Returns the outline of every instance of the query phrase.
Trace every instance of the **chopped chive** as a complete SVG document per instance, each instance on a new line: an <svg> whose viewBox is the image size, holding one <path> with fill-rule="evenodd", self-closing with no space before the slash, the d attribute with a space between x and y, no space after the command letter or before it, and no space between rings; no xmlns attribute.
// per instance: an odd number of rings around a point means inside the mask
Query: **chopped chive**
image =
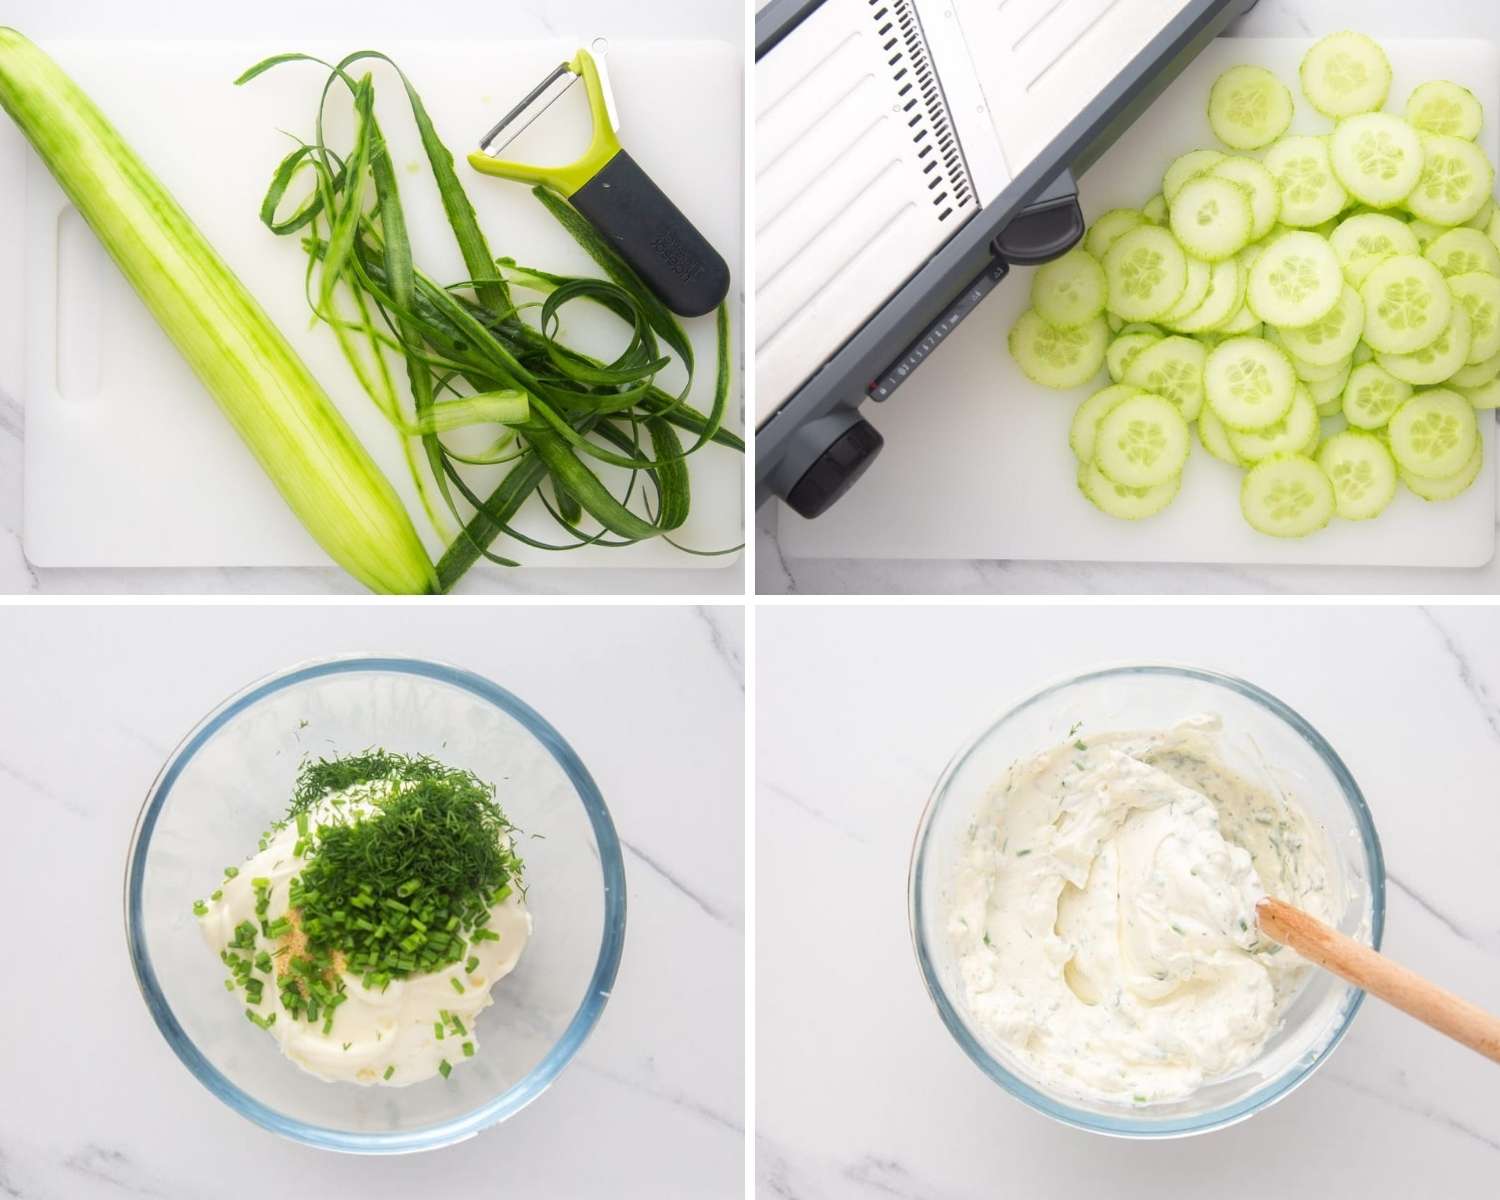
<svg viewBox="0 0 1500 1200"><path fill-rule="evenodd" d="M211 893L210 899L216 902L222 899L223 894L222 889L217 889Z"/></svg>
<svg viewBox="0 0 1500 1200"><path fill-rule="evenodd" d="M444 1028L441 1022L434 1022L433 1024L434 1034L436 1039L441 1040L445 1038Z"/></svg>
<svg viewBox="0 0 1500 1200"><path fill-rule="evenodd" d="M472 1057L475 1052L474 1044L470 1041L464 1041L462 1045L463 1052L466 1057Z"/></svg>
<svg viewBox="0 0 1500 1200"><path fill-rule="evenodd" d="M395 1065L388 1065L383 1074L383 1077L386 1081L390 1079L394 1073L395 1069Z"/></svg>
<svg viewBox="0 0 1500 1200"><path fill-rule="evenodd" d="M449 1077L451 1073L452 1067L448 1060L442 1059L437 1067L439 1071L445 1079Z"/></svg>
<svg viewBox="0 0 1500 1200"><path fill-rule="evenodd" d="M303 811L296 814L296 827L300 838L306 838L309 831L309 820L307 812Z"/></svg>
<svg viewBox="0 0 1500 1200"><path fill-rule="evenodd" d="M232 879L239 875L239 868L231 866L226 868L224 872L226 879Z"/></svg>
<svg viewBox="0 0 1500 1200"><path fill-rule="evenodd" d="M450 977L450 983L456 992L462 995L465 991L464 985L455 977Z"/></svg>
<svg viewBox="0 0 1500 1200"><path fill-rule="evenodd" d="M479 964L479 960L477 956L470 956L465 963L465 972L469 974L473 974Z"/></svg>
<svg viewBox="0 0 1500 1200"><path fill-rule="evenodd" d="M194 901L192 906L194 914L200 917L206 915L209 909L203 900L199 899Z"/></svg>

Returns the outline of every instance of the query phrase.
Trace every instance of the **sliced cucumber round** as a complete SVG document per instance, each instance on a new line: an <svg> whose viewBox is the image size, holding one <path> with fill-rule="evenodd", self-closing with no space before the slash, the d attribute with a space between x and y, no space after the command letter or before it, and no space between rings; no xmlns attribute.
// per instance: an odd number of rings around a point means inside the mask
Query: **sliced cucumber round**
<svg viewBox="0 0 1500 1200"><path fill-rule="evenodd" d="M1202 303L1188 315L1173 322L1172 327L1179 333L1200 334L1214 331L1224 324L1242 307L1245 290L1245 280L1237 257L1230 257L1215 263L1211 273L1209 290Z"/></svg>
<svg viewBox="0 0 1500 1200"><path fill-rule="evenodd" d="M1126 373L1126 382L1138 388L1163 397L1172 402L1188 422L1198 417L1203 404L1203 376L1208 350L1200 343L1187 337L1168 337L1148 347L1135 357Z"/></svg>
<svg viewBox="0 0 1500 1200"><path fill-rule="evenodd" d="M1398 255L1379 264L1367 275L1360 289L1365 308L1364 340L1379 354L1410 354L1435 341L1448 326L1453 305L1452 294L1439 270L1425 259L1409 255Z"/></svg>
<svg viewBox="0 0 1500 1200"><path fill-rule="evenodd" d="M1186 289L1188 277L1187 257L1169 231L1153 225L1144 225L1128 231L1117 239L1105 257L1104 268L1108 284L1109 308L1119 316L1131 321L1150 321L1172 310Z"/></svg>
<svg viewBox="0 0 1500 1200"><path fill-rule="evenodd" d="M1367 36L1352 32L1341 32L1324 37L1309 50L1302 61L1299 74L1303 92L1315 109L1324 115L1335 119L1378 110L1383 106L1388 95L1392 76L1389 60L1380 46Z"/></svg>
<svg viewBox="0 0 1500 1200"><path fill-rule="evenodd" d="M1210 408L1206 406L1200 412L1197 423L1198 432L1201 443L1210 455L1232 466L1243 466L1228 439L1228 432Z"/></svg>
<svg viewBox="0 0 1500 1200"><path fill-rule="evenodd" d="M1352 355L1328 365L1316 365L1299 358L1287 351L1298 379L1309 384L1326 382L1346 375L1352 365ZM1288 348L1283 341L1278 341L1284 350Z"/></svg>
<svg viewBox="0 0 1500 1200"><path fill-rule="evenodd" d="M1212 284L1213 267L1203 260L1192 256L1187 256L1187 281L1183 293L1173 308L1160 319L1163 325L1169 327L1196 311L1206 298Z"/></svg>
<svg viewBox="0 0 1500 1200"><path fill-rule="evenodd" d="M1249 243L1254 222L1249 196L1245 189L1230 180L1207 174L1190 179L1179 190L1169 206L1169 220L1171 231L1188 253L1213 264L1234 256Z"/></svg>
<svg viewBox="0 0 1500 1200"><path fill-rule="evenodd" d="M1468 356L1460 368L1485 363L1500 354L1500 277L1486 273L1468 273L1449 278L1448 285L1459 306L1466 309L1472 321L1472 338Z"/></svg>
<svg viewBox="0 0 1500 1200"><path fill-rule="evenodd" d="M1400 255L1418 255L1421 251L1417 238L1405 222L1384 214L1364 213L1343 219L1331 234L1330 243L1343 269L1346 282L1358 288L1370 270L1386 259Z"/></svg>
<svg viewBox="0 0 1500 1200"><path fill-rule="evenodd" d="M1102 260L1110 247L1122 234L1146 222L1146 218L1140 211L1132 209L1114 209L1103 214L1090 225L1084 239L1083 248L1097 260Z"/></svg>
<svg viewBox="0 0 1500 1200"><path fill-rule="evenodd" d="M1500 249L1483 232L1465 227L1459 227L1445 232L1430 242L1422 254L1445 275L1449 277L1479 272L1500 276Z"/></svg>
<svg viewBox="0 0 1500 1200"><path fill-rule="evenodd" d="M1305 327L1323 319L1339 304L1345 284L1340 264L1329 243L1317 235L1309 232L1292 232L1283 235L1270 244L1255 262L1248 284L1246 302L1262 321L1281 328Z"/></svg>
<svg viewBox="0 0 1500 1200"><path fill-rule="evenodd" d="M1347 431L1333 435L1322 444L1317 455L1317 464L1329 479L1334 489L1337 516L1347 520L1367 520L1378 516L1396 495L1398 481L1396 465L1389 451L1380 438L1368 432Z"/></svg>
<svg viewBox="0 0 1500 1200"><path fill-rule="evenodd" d="M1329 160L1334 173L1345 189L1361 203L1377 209L1392 208L1408 197L1423 174L1424 152L1421 135L1402 119L1385 113L1369 112L1342 120L1329 140Z"/></svg>
<svg viewBox="0 0 1500 1200"><path fill-rule="evenodd" d="M1391 375L1374 361L1354 366L1344 391L1342 409L1344 416L1351 426L1359 429L1372 430L1384 427L1394 413L1413 393L1412 386Z"/></svg>
<svg viewBox="0 0 1500 1200"><path fill-rule="evenodd" d="M1494 171L1484 151L1473 143L1460 138L1427 134L1422 137L1424 152L1424 168L1420 179L1406 201L1406 208L1417 218L1439 226L1458 226L1479 214L1494 191Z"/></svg>
<svg viewBox="0 0 1500 1200"><path fill-rule="evenodd" d="M1496 202L1492 195L1482 206L1477 214L1464 223L1465 227L1472 228L1482 232L1488 232L1496 210Z"/></svg>
<svg viewBox="0 0 1500 1200"><path fill-rule="evenodd" d="M1037 268L1032 277L1031 300L1034 310L1048 323L1061 330L1075 329L1104 314L1108 293L1108 287L1103 268L1095 258L1083 249L1076 248L1062 256Z"/></svg>
<svg viewBox="0 0 1500 1200"><path fill-rule="evenodd" d="M1317 366L1335 365L1350 357L1361 339L1364 323L1363 303L1355 289L1345 283L1338 302L1327 315L1309 325L1279 329L1284 347L1293 357Z"/></svg>
<svg viewBox="0 0 1500 1200"><path fill-rule="evenodd" d="M1409 354L1401 355L1377 354L1377 361L1390 375L1418 387L1428 387L1443 383L1466 364L1472 341L1472 320L1465 305L1460 303L1452 306L1449 325L1433 343Z"/></svg>
<svg viewBox="0 0 1500 1200"><path fill-rule="evenodd" d="M1284 454L1261 460L1246 473L1241 486L1241 511L1253 529L1272 536L1290 538L1307 536L1326 526L1337 508L1332 483L1313 460L1301 454Z"/></svg>
<svg viewBox="0 0 1500 1200"><path fill-rule="evenodd" d="M1249 197L1253 219L1250 238L1253 243L1267 236L1274 227L1280 215L1280 192L1275 178L1267 168L1257 160L1241 156L1233 156L1224 159L1213 167L1209 174L1215 177L1229 180L1245 189Z"/></svg>
<svg viewBox="0 0 1500 1200"><path fill-rule="evenodd" d="M1468 489L1479 475L1483 464L1483 439L1477 439L1471 457L1457 473L1443 478L1428 478L1412 474L1404 470L1400 472L1401 481L1414 494L1425 500L1437 502L1454 499Z"/></svg>
<svg viewBox="0 0 1500 1200"><path fill-rule="evenodd" d="M1278 140L1265 154L1264 164L1277 180L1281 201L1280 222L1286 226L1304 228L1317 226L1341 213L1348 203L1348 194L1335 176L1330 163L1327 137L1291 135Z"/></svg>
<svg viewBox="0 0 1500 1200"><path fill-rule="evenodd" d="M1462 394L1446 389L1435 389L1418 393L1403 404L1392 417L1389 424L1391 450L1403 473L1427 479L1439 479L1459 473L1467 462L1479 438L1474 408Z"/></svg>
<svg viewBox="0 0 1500 1200"><path fill-rule="evenodd" d="M1339 373L1329 379L1316 381L1303 381L1317 407L1320 415L1329 416L1342 412L1342 397L1352 370L1352 359L1350 363L1346 363Z"/></svg>
<svg viewBox="0 0 1500 1200"><path fill-rule="evenodd" d="M1222 152L1209 149L1197 149L1180 156L1169 165L1163 177L1162 195L1165 203L1169 206L1183 185L1193 178L1210 170L1226 157Z"/></svg>
<svg viewBox="0 0 1500 1200"><path fill-rule="evenodd" d="M1293 403L1286 417L1263 429L1254 431L1226 430L1227 439L1237 457L1243 462L1252 464L1277 454L1300 453L1310 442L1315 442L1320 432L1320 420L1315 402L1305 386L1297 386Z"/></svg>
<svg viewBox="0 0 1500 1200"><path fill-rule="evenodd" d="M1226 337L1248 335L1259 336L1265 327L1249 305L1242 300L1241 306L1231 318L1213 331L1214 336ZM1241 273L1243 281L1248 282L1248 269L1242 269Z"/></svg>
<svg viewBox="0 0 1500 1200"><path fill-rule="evenodd" d="M1452 386L1462 389L1481 387L1500 376L1500 353L1492 358L1466 366L1454 374L1449 381Z"/></svg>
<svg viewBox="0 0 1500 1200"><path fill-rule="evenodd" d="M1061 390L1082 386L1094 378L1103 366L1109 335L1107 323L1101 317L1076 329L1060 330L1049 324L1033 310L1027 310L1018 320L1008 336L1009 352L1029 379L1043 386Z"/></svg>
<svg viewBox="0 0 1500 1200"><path fill-rule="evenodd" d="M1283 418L1292 407L1297 381L1291 364L1284 352L1262 339L1239 337L1223 341L1209 353L1203 370L1206 401L1226 427L1239 430L1265 429Z"/></svg>
<svg viewBox="0 0 1500 1200"><path fill-rule="evenodd" d="M1172 401L1153 394L1138 391L1109 409L1099 423L1093 461L1108 478L1127 487L1147 488L1166 483L1181 472L1190 450L1190 436L1187 422Z"/></svg>
<svg viewBox="0 0 1500 1200"><path fill-rule="evenodd" d="M1070 425L1069 445L1081 463L1091 462L1094 456L1099 422L1107 412L1117 404L1138 393L1139 389L1131 386L1112 385L1095 392L1080 404Z"/></svg>
<svg viewBox="0 0 1500 1200"><path fill-rule="evenodd" d="M1111 341L1106 352L1106 367L1112 381L1118 383L1123 381L1130 365L1134 358L1147 347L1162 339L1160 334L1136 333L1122 333Z"/></svg>
<svg viewBox="0 0 1500 1200"><path fill-rule="evenodd" d="M1472 141L1476 139L1482 127L1483 110L1479 101L1468 89L1447 81L1432 81L1418 86L1409 97L1405 112L1407 121L1421 132L1461 138Z"/></svg>
<svg viewBox="0 0 1500 1200"><path fill-rule="evenodd" d="M1211 128L1220 141L1236 150L1256 150L1268 145L1282 135L1291 123L1294 106L1290 90L1268 70L1255 66L1237 66L1221 74L1211 88L1208 113Z"/></svg>
<svg viewBox="0 0 1500 1200"><path fill-rule="evenodd" d="M1486 411L1500 408L1500 379L1493 379L1486 383L1473 387L1458 388L1460 392L1477 411Z"/></svg>
<svg viewBox="0 0 1500 1200"><path fill-rule="evenodd" d="M1080 465L1078 473L1078 486L1088 500L1107 515L1126 520L1140 520L1157 514L1170 505L1179 492L1181 484L1180 474L1161 484L1146 488L1135 488L1116 483L1103 474L1095 464Z"/></svg>

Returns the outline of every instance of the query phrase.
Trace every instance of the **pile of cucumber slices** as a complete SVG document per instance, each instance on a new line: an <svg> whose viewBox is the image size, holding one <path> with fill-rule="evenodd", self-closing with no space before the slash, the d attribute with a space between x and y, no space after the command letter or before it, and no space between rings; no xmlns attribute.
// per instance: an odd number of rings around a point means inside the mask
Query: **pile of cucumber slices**
<svg viewBox="0 0 1500 1200"><path fill-rule="evenodd" d="M1159 194L1138 210L1117 208L1092 223L1082 246L1035 272L1030 307L1010 331L1009 350L1030 380L1066 390L1090 385L1107 368L1111 384L1081 402L1069 432L1084 496L1109 515L1136 520L1160 512L1176 497L1192 443L1191 424L1208 453L1244 470L1240 509L1255 530L1278 537L1305 537L1338 518L1363 521L1381 514L1402 484L1426 501L1455 498L1476 479L1483 461L1476 411L1500 407L1500 212L1496 208L1494 167L1475 142L1484 118L1479 100L1454 82L1426 82L1411 94L1402 117L1385 111L1392 71L1383 50L1365 35L1344 31L1317 42L1300 64L1301 91L1334 128L1320 136L1288 135L1295 105L1290 89L1263 67L1235 66L1213 83L1208 108L1211 129L1227 150L1194 149L1169 165Z"/></svg>

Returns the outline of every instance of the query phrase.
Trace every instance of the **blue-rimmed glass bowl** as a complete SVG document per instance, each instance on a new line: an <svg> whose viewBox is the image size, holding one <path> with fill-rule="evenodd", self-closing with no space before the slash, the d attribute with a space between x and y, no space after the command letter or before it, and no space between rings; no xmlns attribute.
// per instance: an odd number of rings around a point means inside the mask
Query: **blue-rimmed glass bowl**
<svg viewBox="0 0 1500 1200"><path fill-rule="evenodd" d="M1230 1126L1277 1101L1309 1077L1343 1039L1364 995L1328 973L1314 971L1257 1059L1231 1076L1211 1082L1186 1100L1143 1107L1105 1103L1053 1091L1036 1080L1006 1048L991 1041L971 1019L946 927L948 896L968 828L981 804L1011 763L1089 732L1162 729L1201 713L1222 717L1228 764L1251 780L1287 791L1322 825L1343 903L1339 929L1378 948L1384 923L1385 877L1380 845L1366 802L1347 768L1326 740L1291 707L1246 681L1208 671L1169 665L1130 665L1096 671L1053 685L1015 706L963 747L944 770L921 817L908 876L910 921L919 968L943 1022L965 1052L997 1084L1039 1112L1087 1131L1139 1139L1181 1136Z"/></svg>
<svg viewBox="0 0 1500 1200"><path fill-rule="evenodd" d="M362 1153L395 1153L435 1148L464 1139L518 1111L547 1088L592 1031L613 987L624 938L626 898L619 841L604 801L584 765L555 728L515 695L484 678L450 666L401 658L357 657L303 664L250 686L208 714L173 752L149 792L130 846L125 883L126 934L134 971L152 1016L177 1056L218 1098L267 1129L313 1146ZM275 1042L245 1019L242 1004L223 987L224 971L199 931L190 906L218 886L224 867L242 863L270 823L284 816L302 758L371 749L429 754L497 785L499 800L518 830L535 930L514 972L494 986L494 1004L478 1016L479 1053L451 1074L401 1088L322 1082L282 1056Z"/></svg>

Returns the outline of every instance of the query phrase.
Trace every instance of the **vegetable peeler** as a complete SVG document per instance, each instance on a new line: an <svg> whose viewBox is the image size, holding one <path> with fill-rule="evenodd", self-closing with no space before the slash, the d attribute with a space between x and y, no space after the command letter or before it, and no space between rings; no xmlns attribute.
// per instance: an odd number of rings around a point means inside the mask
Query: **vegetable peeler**
<svg viewBox="0 0 1500 1200"><path fill-rule="evenodd" d="M682 316L700 316L713 310L726 296L730 280L726 262L620 144L617 135L619 121L605 66L603 40L593 43L599 57L585 49L557 67L480 140L480 150L469 155L469 163L479 172L551 189L561 194L592 224L670 310ZM582 157L568 165L542 166L509 161L496 157L581 78L585 86L592 122L592 141Z"/></svg>

